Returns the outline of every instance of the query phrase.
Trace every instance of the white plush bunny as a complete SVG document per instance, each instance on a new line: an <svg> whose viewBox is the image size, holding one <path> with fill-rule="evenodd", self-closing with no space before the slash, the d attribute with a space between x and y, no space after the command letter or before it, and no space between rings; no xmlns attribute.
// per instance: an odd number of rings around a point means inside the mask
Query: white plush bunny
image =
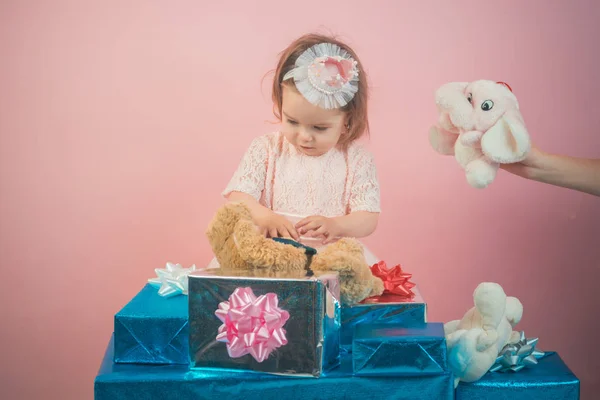
<svg viewBox="0 0 600 400"><path fill-rule="evenodd" d="M520 301L514 297L507 297L501 286L495 283L484 282L478 285L474 293L474 307L467 311L461 320L450 321L444 325L447 346L449 366L455 377L455 387L459 381L472 382L479 380L494 364L499 353L506 344L519 341L519 332L513 331L513 327L522 319L523 307Z"/></svg>
<svg viewBox="0 0 600 400"><path fill-rule="evenodd" d="M438 124L430 128L429 137L432 147L441 154L453 155L465 171L468 183L475 188L486 188L495 178L500 164L504 164L519 162L525 159L531 147L530 138L519 109L518 101L507 84L488 80L480 80L469 83L465 82L454 82L443 85L434 93L439 115Z"/></svg>

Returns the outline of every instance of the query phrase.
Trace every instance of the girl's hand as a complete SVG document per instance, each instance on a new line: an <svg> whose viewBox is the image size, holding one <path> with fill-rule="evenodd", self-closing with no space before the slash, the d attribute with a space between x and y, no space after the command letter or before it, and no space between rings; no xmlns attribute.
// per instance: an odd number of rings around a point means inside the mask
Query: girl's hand
<svg viewBox="0 0 600 400"><path fill-rule="evenodd" d="M341 234L341 228L336 219L319 216L311 216L306 218L305 218L298 222L295 227L301 235L306 234L306 236L316 238L323 237L323 244L328 244L334 242Z"/></svg>
<svg viewBox="0 0 600 400"><path fill-rule="evenodd" d="M270 210L264 209L259 212L255 212L254 219L255 224L259 226L259 231L264 235L271 238L280 237L285 237L292 238L297 241L299 239L299 235L297 231L289 220L282 216L277 214Z"/></svg>

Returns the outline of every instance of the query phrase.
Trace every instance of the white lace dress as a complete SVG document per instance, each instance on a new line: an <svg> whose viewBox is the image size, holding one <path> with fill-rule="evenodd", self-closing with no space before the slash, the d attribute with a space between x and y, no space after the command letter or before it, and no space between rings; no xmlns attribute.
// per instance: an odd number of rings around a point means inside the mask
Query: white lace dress
<svg viewBox="0 0 600 400"><path fill-rule="evenodd" d="M233 190L251 195L264 206L286 217L294 224L306 216L318 215L328 217L342 216L357 211L380 212L380 192L376 168L372 154L359 143L352 143L347 150L332 149L327 153L318 157L304 155L286 140L284 135L278 132L261 136L253 140L223 194L226 198ZM301 242L318 250L322 249L321 240L301 236ZM379 261L365 246L365 255L370 266ZM209 267L218 267L217 261L213 258Z"/></svg>

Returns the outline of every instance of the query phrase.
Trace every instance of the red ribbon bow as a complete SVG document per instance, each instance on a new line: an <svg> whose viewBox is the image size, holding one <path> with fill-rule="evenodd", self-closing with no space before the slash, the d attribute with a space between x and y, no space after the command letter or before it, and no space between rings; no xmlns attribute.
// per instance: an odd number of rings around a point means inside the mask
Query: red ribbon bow
<svg viewBox="0 0 600 400"><path fill-rule="evenodd" d="M415 296L411 289L417 285L409 281L413 274L403 272L399 264L388 270L386 263L381 261L371 267L372 274L382 280L384 284L384 290L383 294L391 294L411 298Z"/></svg>

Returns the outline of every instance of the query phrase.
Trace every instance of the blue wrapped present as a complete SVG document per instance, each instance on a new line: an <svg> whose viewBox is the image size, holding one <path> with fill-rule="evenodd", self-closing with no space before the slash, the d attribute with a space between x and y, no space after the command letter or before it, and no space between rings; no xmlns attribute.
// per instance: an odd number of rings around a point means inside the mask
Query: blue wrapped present
<svg viewBox="0 0 600 400"><path fill-rule="evenodd" d="M517 372L510 371L504 372L488 372L478 381L471 383L460 382L456 389L456 400L533 400L537 399L544 400L572 400L579 399L580 391L580 382L555 351L538 360L538 364L526 367Z"/></svg>
<svg viewBox="0 0 600 400"><path fill-rule="evenodd" d="M411 299L407 299L399 296L391 295L384 295L367 299L362 303L349 307L341 307L341 320L340 345L347 351L352 351L352 342L355 326L359 324L391 324L404 327L413 325L426 323L426 304L416 286L412 290L416 295Z"/></svg>
<svg viewBox="0 0 600 400"><path fill-rule="evenodd" d="M447 351L443 323L426 323L409 327L400 327L393 325L377 325L363 324L357 325L355 329L352 349L353 369L355 374L359 376L417 376L443 374L448 371L446 356Z"/></svg>
<svg viewBox="0 0 600 400"><path fill-rule="evenodd" d="M187 366L173 365L168 366L119 364L112 363L112 346L110 344L94 383L94 400L113 400L120 399L153 400L175 399L179 400L214 399L241 400L307 400L316 399L339 400L355 399L366 400L416 400L452 400L454 395L453 380L450 374L415 377L380 377L364 378L352 376L351 358L342 358L341 365L321 378L281 376L263 373L226 370L190 370Z"/></svg>
<svg viewBox="0 0 600 400"><path fill-rule="evenodd" d="M162 297L158 294L157 289L146 283L144 288L124 307L114 316L114 361L118 363L173 364L189 364L189 351L188 300L187 296Z"/></svg>
<svg viewBox="0 0 600 400"><path fill-rule="evenodd" d="M324 372L339 365L339 328L340 324L339 277L337 273L327 273L311 274L306 271L283 271L259 270L238 272L221 269L211 269L190 274L188 283L189 287L190 354L192 368L209 368L236 369L274 373L318 377Z"/></svg>

